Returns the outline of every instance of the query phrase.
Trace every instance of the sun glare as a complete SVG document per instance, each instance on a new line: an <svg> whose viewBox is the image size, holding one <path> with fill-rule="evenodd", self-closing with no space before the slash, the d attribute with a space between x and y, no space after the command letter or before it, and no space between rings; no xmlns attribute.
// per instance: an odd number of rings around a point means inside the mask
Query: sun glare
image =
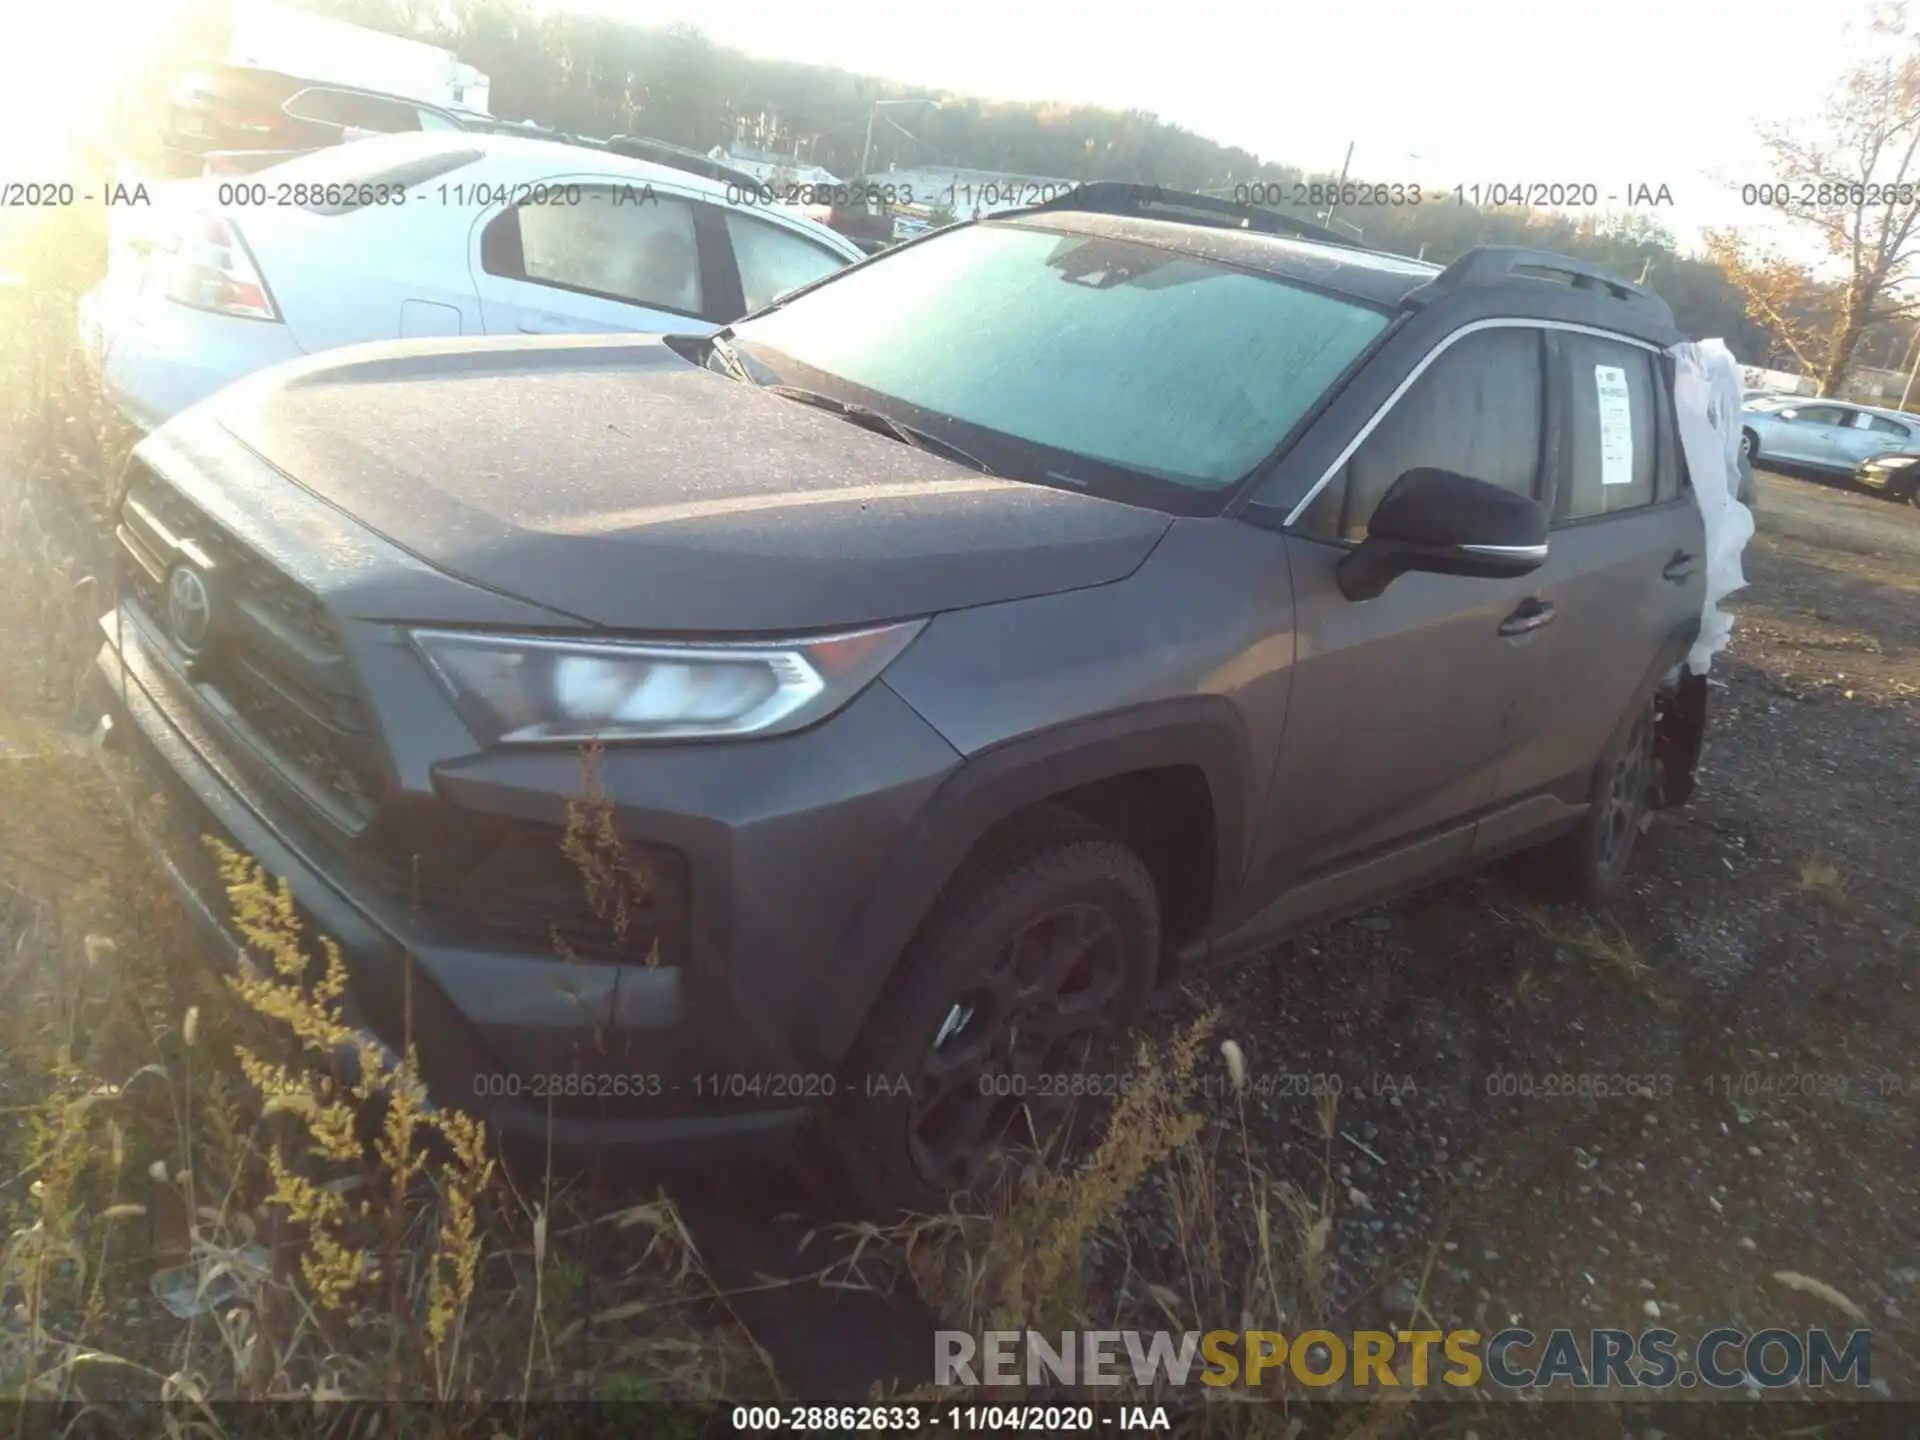
<svg viewBox="0 0 1920 1440"><path fill-rule="evenodd" d="M70 3L19 7L11 21L0 21L0 181L59 181L76 178L69 172L78 148L104 135L118 119L145 66L176 41L188 0L74 0Z"/></svg>

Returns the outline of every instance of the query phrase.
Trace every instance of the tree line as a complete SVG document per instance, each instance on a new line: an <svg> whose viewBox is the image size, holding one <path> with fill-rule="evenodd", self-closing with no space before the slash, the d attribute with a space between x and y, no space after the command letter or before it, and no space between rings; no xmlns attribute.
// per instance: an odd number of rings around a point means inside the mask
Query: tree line
<svg viewBox="0 0 1920 1440"><path fill-rule="evenodd" d="M873 111L873 101L930 95L902 84L829 67L750 56L687 27L650 27L513 0L299 0L305 9L449 48L490 76L493 113L585 134L642 133L702 150L739 141L856 179L872 139L868 171L937 165L1070 180L1111 179L1230 195L1234 186L1333 178L1196 134L1146 111L942 94L940 107ZM1494 208L1458 203L1450 193L1413 204L1340 207L1339 221L1358 228L1365 244L1445 263L1481 243L1529 245L1579 256L1662 294L1689 336L1724 338L1743 362L1805 370L1833 389L1864 353L1878 361L1902 349L1911 322L1898 292L1916 204L1896 216L1852 215L1828 203L1815 222L1854 274L1837 281L1743 246L1739 235L1714 234L1700 256L1681 249L1656 206L1609 212ZM1833 113L1854 132L1905 139L1920 105L1910 49L1871 85L1854 76L1838 93ZM1830 179L1826 158L1782 153L1783 165Z"/></svg>

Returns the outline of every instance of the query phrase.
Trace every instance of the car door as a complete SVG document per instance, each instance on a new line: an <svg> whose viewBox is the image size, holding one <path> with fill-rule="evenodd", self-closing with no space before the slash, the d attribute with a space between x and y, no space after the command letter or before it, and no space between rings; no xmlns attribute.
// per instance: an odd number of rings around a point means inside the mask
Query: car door
<svg viewBox="0 0 1920 1440"><path fill-rule="evenodd" d="M535 184L510 187L509 203L495 205L474 226L471 261L486 330L492 334L613 332L706 333L739 314L738 282L725 258L726 238L710 206L636 182L610 177L561 176Z"/></svg>
<svg viewBox="0 0 1920 1440"><path fill-rule="evenodd" d="M1536 600L1532 578L1490 579L1419 573L1402 574L1375 600L1351 602L1339 590L1334 567L1366 535L1368 517L1396 478L1417 466L1451 469L1538 499L1548 433L1540 330L1501 322L1458 331L1427 357L1411 383L1374 418L1288 534L1298 636L1288 717L1250 880L1304 915L1349 905L1425 878L1468 856L1474 818L1491 803L1534 635L1529 619Z"/></svg>
<svg viewBox="0 0 1920 1440"><path fill-rule="evenodd" d="M1830 404L1810 403L1779 412L1779 419L1763 448L1769 457L1829 468L1850 468L1845 458L1844 432L1850 424L1852 412L1845 407Z"/></svg>
<svg viewBox="0 0 1920 1440"><path fill-rule="evenodd" d="M1842 442L1850 468L1877 455L1905 450L1913 444L1913 435L1908 426L1889 417L1862 410L1854 413L1854 425L1843 433Z"/></svg>
<svg viewBox="0 0 1920 1440"><path fill-rule="evenodd" d="M1688 486L1673 419L1670 381L1664 355L1644 342L1567 330L1548 335L1549 373L1559 419L1558 449L1549 466L1552 490L1548 559L1534 577L1537 593L1552 615L1527 659L1532 668L1496 788L1503 808L1476 832L1475 851L1486 854L1509 848L1531 828L1553 823L1586 798L1594 766L1621 719L1677 643L1701 617L1704 594L1704 525Z"/></svg>

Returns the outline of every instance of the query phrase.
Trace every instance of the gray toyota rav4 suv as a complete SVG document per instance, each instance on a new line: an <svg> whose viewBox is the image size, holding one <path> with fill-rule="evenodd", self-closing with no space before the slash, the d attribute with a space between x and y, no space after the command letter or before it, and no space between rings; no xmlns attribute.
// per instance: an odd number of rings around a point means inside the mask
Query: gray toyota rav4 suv
<svg viewBox="0 0 1920 1440"><path fill-rule="evenodd" d="M131 461L118 512L122 583L96 671L112 733L169 801L152 837L180 890L217 937L227 911L202 835L257 856L350 958L354 1023L419 1053L432 1091L505 1129L587 1149L761 1145L812 1120L879 1196L916 1205L964 1185L1075 1083L1096 1040L1123 1027L1155 983L1513 851L1542 845L1578 892L1605 898L1653 808L1686 798L1704 727L1704 685L1681 668L1701 625L1703 526L1677 439L1668 348L1682 338L1658 297L1556 254L1482 248L1443 268L1358 248L1300 223L1195 197L1093 185L1047 205L940 230L794 293L712 338L599 336L407 342L343 350L248 379L149 435ZM563 852L569 806L618 840L617 876Z"/></svg>

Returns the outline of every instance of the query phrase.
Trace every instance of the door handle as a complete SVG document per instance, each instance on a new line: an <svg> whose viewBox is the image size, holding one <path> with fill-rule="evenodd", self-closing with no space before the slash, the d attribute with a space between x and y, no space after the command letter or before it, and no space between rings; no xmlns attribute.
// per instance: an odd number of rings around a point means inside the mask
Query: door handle
<svg viewBox="0 0 1920 1440"><path fill-rule="evenodd" d="M1551 622L1557 613L1553 603L1530 598L1499 624L1498 632L1501 636L1510 637L1522 635L1538 629Z"/></svg>
<svg viewBox="0 0 1920 1440"><path fill-rule="evenodd" d="M1694 573L1697 558L1684 551L1677 551L1663 569L1663 578L1671 583L1680 584L1685 583Z"/></svg>

